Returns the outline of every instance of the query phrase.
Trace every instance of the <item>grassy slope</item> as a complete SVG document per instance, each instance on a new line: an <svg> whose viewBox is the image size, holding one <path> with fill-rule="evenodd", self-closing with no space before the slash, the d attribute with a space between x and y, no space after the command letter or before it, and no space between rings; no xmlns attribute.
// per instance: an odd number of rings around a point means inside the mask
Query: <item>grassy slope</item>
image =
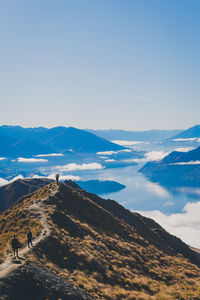
<svg viewBox="0 0 200 300"><path fill-rule="evenodd" d="M77 191L60 183L59 191L55 196L45 200L44 204L48 211L48 223L52 231L50 236L39 244L29 258L31 262L41 263L63 278L68 280L76 286L86 290L97 299L197 299L200 294L199 273L199 268L173 249L170 244L163 240L155 230L155 223L127 211L127 214L111 201L107 210L104 201L94 195L81 191ZM40 220L35 216L28 214L27 209L35 200L46 198L51 184L20 200L13 208L3 213L0 217L0 223L1 229L0 238L2 242L1 253L8 251L7 242L13 232L17 232L22 242L25 233L30 225L34 230L34 236L38 234L41 230ZM127 216L127 220L115 215L117 210ZM136 223L135 226L130 225L130 220L132 214ZM148 240L145 230L150 237ZM14 228L16 223L16 230Z"/></svg>

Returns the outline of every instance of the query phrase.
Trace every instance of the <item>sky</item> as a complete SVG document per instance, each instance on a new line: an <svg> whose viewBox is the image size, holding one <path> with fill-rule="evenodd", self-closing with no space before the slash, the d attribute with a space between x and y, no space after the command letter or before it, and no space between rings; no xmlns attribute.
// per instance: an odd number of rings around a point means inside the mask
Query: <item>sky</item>
<svg viewBox="0 0 200 300"><path fill-rule="evenodd" d="M118 129L135 130L187 128L199 123L200 99L200 20L199 16L200 6L200 0L84 0L17 0L6 1L0 0L0 116L1 124L21 125L25 127L40 126L51 127L61 125L82 128L105 129L111 128Z"/></svg>

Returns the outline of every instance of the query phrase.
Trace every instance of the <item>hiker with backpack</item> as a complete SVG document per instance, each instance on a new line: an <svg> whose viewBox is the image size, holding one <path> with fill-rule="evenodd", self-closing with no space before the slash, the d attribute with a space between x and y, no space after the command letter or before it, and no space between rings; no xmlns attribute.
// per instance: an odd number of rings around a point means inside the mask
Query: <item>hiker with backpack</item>
<svg viewBox="0 0 200 300"><path fill-rule="evenodd" d="M58 184L59 178L59 174L56 174L55 176L56 180L56 184Z"/></svg>
<svg viewBox="0 0 200 300"><path fill-rule="evenodd" d="M31 245L33 248L32 240L32 233L30 229L29 230L27 234L28 246L29 249Z"/></svg>
<svg viewBox="0 0 200 300"><path fill-rule="evenodd" d="M19 257L18 256L18 252L19 244L18 238L17 240L16 235L14 235L11 242L12 247L14 255L15 256Z"/></svg>

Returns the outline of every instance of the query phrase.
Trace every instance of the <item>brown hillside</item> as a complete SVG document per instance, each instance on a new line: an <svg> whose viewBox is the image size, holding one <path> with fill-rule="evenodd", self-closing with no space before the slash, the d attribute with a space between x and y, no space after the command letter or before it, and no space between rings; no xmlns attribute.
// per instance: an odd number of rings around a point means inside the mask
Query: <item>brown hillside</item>
<svg viewBox="0 0 200 300"><path fill-rule="evenodd" d="M24 179L19 179L7 185L0 187L0 212L5 210L7 209L14 204L17 200L23 196L33 192L50 183L52 180L45 178L26 179L28 178Z"/></svg>
<svg viewBox="0 0 200 300"><path fill-rule="evenodd" d="M54 182L21 199L11 208L0 215L0 221L1 231L0 236L2 243L0 252L3 263L0 267L0 289L3 299L13 299L7 294L19 295L19 299L27 299L26 291L20 295L19 286L29 284L33 299L39 299L35 295L42 295L40 299L105 299L199 299L200 295L199 258L182 241L169 234L154 221L131 212L125 209L114 201L102 199L93 194L88 193L80 189L75 189L60 182L58 188ZM8 240L13 232L17 233L22 243L21 255L25 258L18 267L13 267L16 261L7 266L5 262L9 259ZM26 252L23 244L25 241L24 236L29 226L34 230L35 246L33 250ZM38 286L39 290L32 288ZM32 284L30 284L30 273Z"/></svg>

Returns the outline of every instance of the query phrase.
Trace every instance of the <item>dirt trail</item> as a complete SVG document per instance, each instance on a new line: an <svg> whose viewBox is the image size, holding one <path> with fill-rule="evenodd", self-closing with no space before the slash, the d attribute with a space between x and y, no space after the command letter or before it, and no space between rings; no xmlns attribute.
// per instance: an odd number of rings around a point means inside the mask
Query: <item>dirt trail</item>
<svg viewBox="0 0 200 300"><path fill-rule="evenodd" d="M29 212L33 212L33 214L37 214L42 225L42 230L40 234L37 238L33 239L33 246L35 247L38 243L46 238L50 235L51 231L51 230L48 225L46 211L47 213L47 208L43 203L43 201L47 200L49 197L55 195L58 189L58 185L56 184L51 184L51 189L49 194L46 198L38 200L35 200L33 204L29 207ZM27 246L24 247L19 250L19 258L15 258L11 253L6 256L5 255L4 261L0 266L0 279L8 275L8 274L16 269L25 263L29 253L29 252L33 250Z"/></svg>

